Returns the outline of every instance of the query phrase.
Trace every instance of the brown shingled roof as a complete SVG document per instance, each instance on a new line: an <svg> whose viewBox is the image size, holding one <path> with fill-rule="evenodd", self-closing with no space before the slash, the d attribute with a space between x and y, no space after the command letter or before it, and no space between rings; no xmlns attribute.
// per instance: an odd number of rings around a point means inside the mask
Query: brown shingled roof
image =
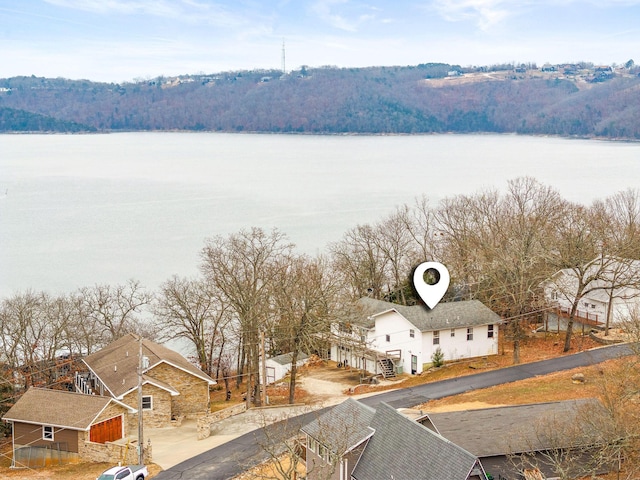
<svg viewBox="0 0 640 480"><path fill-rule="evenodd" d="M119 398L136 387L138 382L137 370L139 363L138 357L139 349L139 337L133 334L127 334L95 353L83 359L84 362L89 368L100 380L115 398ZM188 361L185 357L176 352L144 338L142 344L143 355L149 359L149 366L144 372L148 372L155 366L164 362L215 385L215 381Z"/></svg>
<svg viewBox="0 0 640 480"><path fill-rule="evenodd" d="M90 395L33 387L28 390L4 416L2 420L35 424L56 426L70 429L87 431L98 416L111 402L115 402L133 412L137 411L109 397Z"/></svg>

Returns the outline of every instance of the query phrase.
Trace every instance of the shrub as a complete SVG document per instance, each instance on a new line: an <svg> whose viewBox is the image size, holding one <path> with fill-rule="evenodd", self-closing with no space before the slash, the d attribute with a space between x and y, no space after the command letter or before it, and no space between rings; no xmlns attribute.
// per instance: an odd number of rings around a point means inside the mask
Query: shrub
<svg viewBox="0 0 640 480"><path fill-rule="evenodd" d="M435 367L439 367L443 365L444 363L444 354L439 346L433 353L431 356L432 364Z"/></svg>

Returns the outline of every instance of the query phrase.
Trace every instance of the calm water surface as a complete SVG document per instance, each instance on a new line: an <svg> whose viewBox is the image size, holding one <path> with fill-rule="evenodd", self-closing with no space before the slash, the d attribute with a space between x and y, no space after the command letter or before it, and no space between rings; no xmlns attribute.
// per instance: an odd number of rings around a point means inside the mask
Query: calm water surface
<svg viewBox="0 0 640 480"><path fill-rule="evenodd" d="M121 283L132 277L152 289L174 274L190 276L198 273L199 253L207 237L226 234L254 226L281 229L304 252L312 254L325 251L328 243L339 239L345 231L359 223L375 222L403 203L408 203L425 193L435 206L442 197L475 192L488 186L504 189L507 180L527 174L559 189L566 199L587 203L629 187L640 188L640 144L550 138L489 135L384 136L316 136L195 133L124 133L103 135L0 135L0 297L28 289L65 292L96 283Z"/></svg>

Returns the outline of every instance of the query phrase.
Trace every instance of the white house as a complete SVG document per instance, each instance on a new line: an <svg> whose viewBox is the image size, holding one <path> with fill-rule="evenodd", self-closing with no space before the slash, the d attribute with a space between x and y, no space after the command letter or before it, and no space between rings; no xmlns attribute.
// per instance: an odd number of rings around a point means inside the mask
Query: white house
<svg viewBox="0 0 640 480"><path fill-rule="evenodd" d="M277 381L283 378L291 371L292 361L292 357L291 353L288 353L269 358L265 360L266 372L266 378L267 376L266 384L268 385ZM298 355L296 366L300 367L304 365L308 359L308 355L301 352ZM265 384L264 379L261 378L261 382Z"/></svg>
<svg viewBox="0 0 640 480"><path fill-rule="evenodd" d="M432 364L432 354L440 347L446 361L493 355L498 353L498 326L501 322L501 318L478 300L439 303L433 310L421 305L405 306L368 298L358 300L362 313L362 323L335 325L330 357L340 364L346 364L372 372L382 371L385 375L385 366L391 366L390 360L398 371L417 374L422 372L425 364Z"/></svg>
<svg viewBox="0 0 640 480"><path fill-rule="evenodd" d="M605 259L595 259L591 264L580 270L584 271L583 280L587 282L583 290L585 294L579 300L578 308L575 316L577 321L586 321L600 325L608 324L612 326L628 320L634 315L640 314L640 260L617 260L605 257ZM555 273L545 284L545 295L549 304L557 307L559 316L565 316L570 312L577 293L579 280L577 271L567 268Z"/></svg>

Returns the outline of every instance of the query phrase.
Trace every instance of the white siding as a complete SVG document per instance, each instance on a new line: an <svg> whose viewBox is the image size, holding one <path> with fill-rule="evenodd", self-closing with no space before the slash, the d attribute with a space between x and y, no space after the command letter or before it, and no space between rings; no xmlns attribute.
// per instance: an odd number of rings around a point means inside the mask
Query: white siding
<svg viewBox="0 0 640 480"><path fill-rule="evenodd" d="M376 327L370 334L369 340L371 341L372 348L382 353L392 350L401 350L401 358L403 371L407 373L411 373L411 355L416 355L418 358L418 367L417 374L422 372L423 355L422 350L422 343L420 331L411 323L401 315L394 311L392 311L376 317L375 323ZM412 339L409 332L414 330L414 336ZM388 335L389 341L386 340Z"/></svg>

